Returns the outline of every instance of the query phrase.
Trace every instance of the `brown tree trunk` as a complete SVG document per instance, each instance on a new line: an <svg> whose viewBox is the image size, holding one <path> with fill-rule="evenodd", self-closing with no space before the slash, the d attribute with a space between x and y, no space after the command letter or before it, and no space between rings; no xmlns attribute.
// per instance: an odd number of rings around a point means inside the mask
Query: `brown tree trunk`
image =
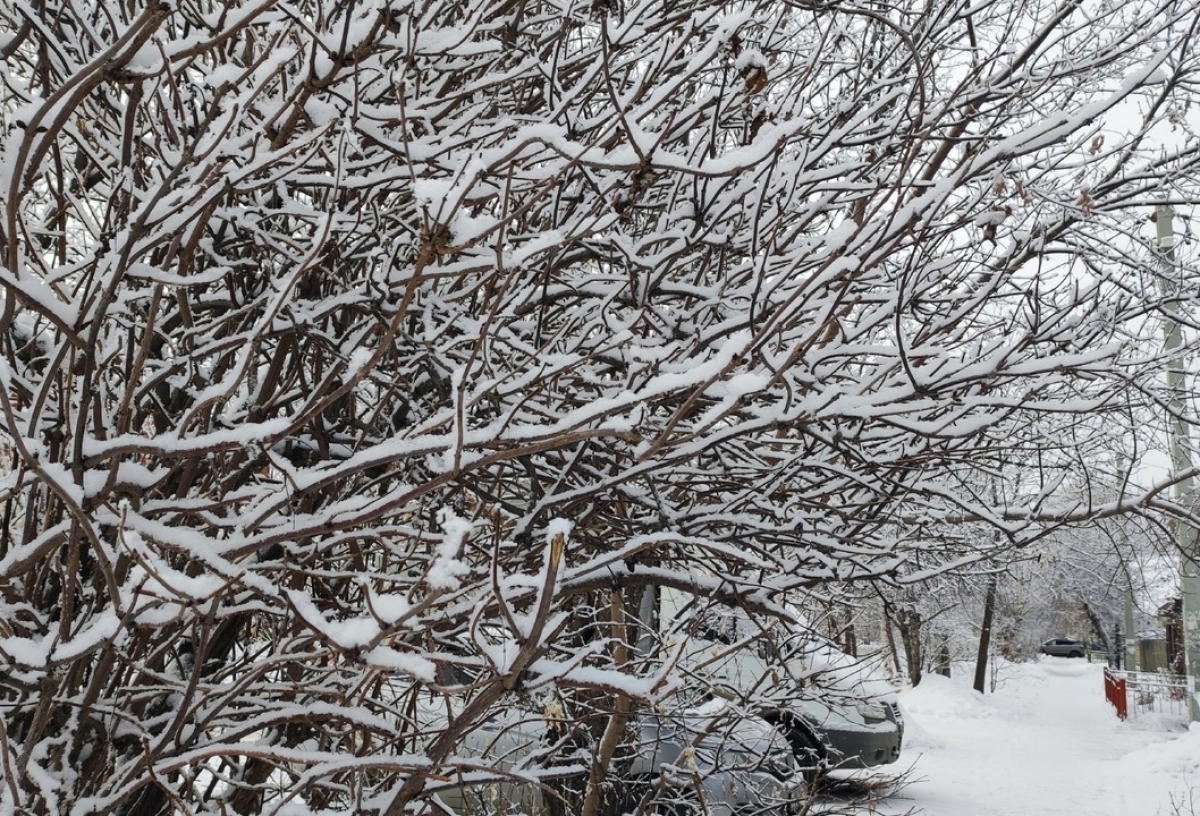
<svg viewBox="0 0 1200 816"><path fill-rule="evenodd" d="M992 629L995 602L996 580L992 576L987 584L982 625L980 634L973 688L981 694L985 692L985 684Z"/></svg>
<svg viewBox="0 0 1200 816"><path fill-rule="evenodd" d="M938 674L947 677L951 677L951 658L948 639L944 634L939 640L933 663L933 671Z"/></svg>
<svg viewBox="0 0 1200 816"><path fill-rule="evenodd" d="M896 622L899 629L907 663L907 671L910 683L914 686L918 685L922 679L923 661L921 642L921 631L922 619L920 613L912 609L902 609L896 617Z"/></svg>
<svg viewBox="0 0 1200 816"><path fill-rule="evenodd" d="M1111 655L1114 653L1114 646L1110 634L1106 630L1102 621L1092 606L1086 601L1082 601L1081 605L1091 624L1093 629L1105 646L1107 654Z"/></svg>
<svg viewBox="0 0 1200 816"><path fill-rule="evenodd" d="M898 650L893 629L893 620L890 611L889 605L885 602L883 606L883 631L888 651L891 657L895 675L898 676L902 673L902 669Z"/></svg>

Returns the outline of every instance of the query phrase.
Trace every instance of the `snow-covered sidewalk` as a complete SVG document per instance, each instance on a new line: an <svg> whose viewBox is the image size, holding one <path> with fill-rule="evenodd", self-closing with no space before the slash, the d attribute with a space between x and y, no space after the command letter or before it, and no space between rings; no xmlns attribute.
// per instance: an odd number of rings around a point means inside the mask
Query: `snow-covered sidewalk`
<svg viewBox="0 0 1200 816"><path fill-rule="evenodd" d="M967 678L948 679L934 675L900 696L909 724L902 763L911 767L911 781L880 809L891 816L913 811L934 816L1200 816L1200 726L1187 731L1181 720L1169 718L1121 723L1103 697L1102 667L1079 660L1045 658L1035 663L1004 666L1004 681L994 694L982 696L973 691Z"/></svg>

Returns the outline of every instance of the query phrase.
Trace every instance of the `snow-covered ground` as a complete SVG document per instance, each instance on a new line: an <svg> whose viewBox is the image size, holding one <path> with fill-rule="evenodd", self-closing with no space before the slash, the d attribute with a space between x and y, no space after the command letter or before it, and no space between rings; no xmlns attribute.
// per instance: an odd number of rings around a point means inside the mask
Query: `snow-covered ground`
<svg viewBox="0 0 1200 816"><path fill-rule="evenodd" d="M912 812L939 816L1200 816L1200 727L1187 728L1182 718L1165 715L1122 723L1103 697L1102 666L1079 660L1044 658L1037 662L1004 665L996 693L982 696L973 691L966 671L952 680L934 674L900 695L908 725L903 763L910 769L910 781L882 805L879 812L891 816Z"/></svg>

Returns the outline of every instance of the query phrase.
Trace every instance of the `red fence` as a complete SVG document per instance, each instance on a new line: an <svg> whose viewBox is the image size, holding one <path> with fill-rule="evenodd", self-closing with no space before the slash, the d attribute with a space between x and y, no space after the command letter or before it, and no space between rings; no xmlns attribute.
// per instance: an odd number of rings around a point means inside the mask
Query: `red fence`
<svg viewBox="0 0 1200 816"><path fill-rule="evenodd" d="M1186 719L1188 712L1187 678L1179 674L1155 672L1114 671L1106 668L1104 674L1106 699L1113 704L1120 719L1125 720L1131 716L1135 719L1149 715L1164 715Z"/></svg>
<svg viewBox="0 0 1200 816"><path fill-rule="evenodd" d="M1127 719L1128 713L1126 682L1125 677L1118 677L1109 669L1105 667L1104 676L1105 698L1116 707L1117 716L1123 721Z"/></svg>

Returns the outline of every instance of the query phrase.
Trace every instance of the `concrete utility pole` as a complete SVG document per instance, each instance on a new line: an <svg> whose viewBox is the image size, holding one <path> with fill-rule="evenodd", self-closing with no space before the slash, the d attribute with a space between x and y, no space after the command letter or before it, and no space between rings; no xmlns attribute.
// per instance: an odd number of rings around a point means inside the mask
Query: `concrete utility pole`
<svg viewBox="0 0 1200 816"><path fill-rule="evenodd" d="M1127 575L1127 581L1124 602L1124 629L1125 633L1124 644L1124 654L1123 669L1137 671L1141 668L1137 663L1137 638L1134 623L1134 611L1132 583Z"/></svg>
<svg viewBox="0 0 1200 816"><path fill-rule="evenodd" d="M1197 562L1197 529L1190 524L1181 522L1177 526L1177 536L1181 554L1182 622L1186 671L1188 679L1189 715L1193 722L1200 721L1200 703L1198 699L1200 667L1200 566ZM1157 244L1162 272L1160 290L1164 296L1165 314L1163 325L1166 351L1170 354L1183 346L1182 324L1173 315L1183 294L1174 267L1174 250L1173 211L1169 205L1158 205L1155 214ZM1185 472L1191 468L1190 428L1185 419L1184 397L1186 393L1185 362L1182 354L1173 354L1167 362L1167 382L1170 393L1170 446L1172 469L1175 473ZM1189 477L1174 484L1174 497L1185 508L1193 508L1195 497L1193 480Z"/></svg>

